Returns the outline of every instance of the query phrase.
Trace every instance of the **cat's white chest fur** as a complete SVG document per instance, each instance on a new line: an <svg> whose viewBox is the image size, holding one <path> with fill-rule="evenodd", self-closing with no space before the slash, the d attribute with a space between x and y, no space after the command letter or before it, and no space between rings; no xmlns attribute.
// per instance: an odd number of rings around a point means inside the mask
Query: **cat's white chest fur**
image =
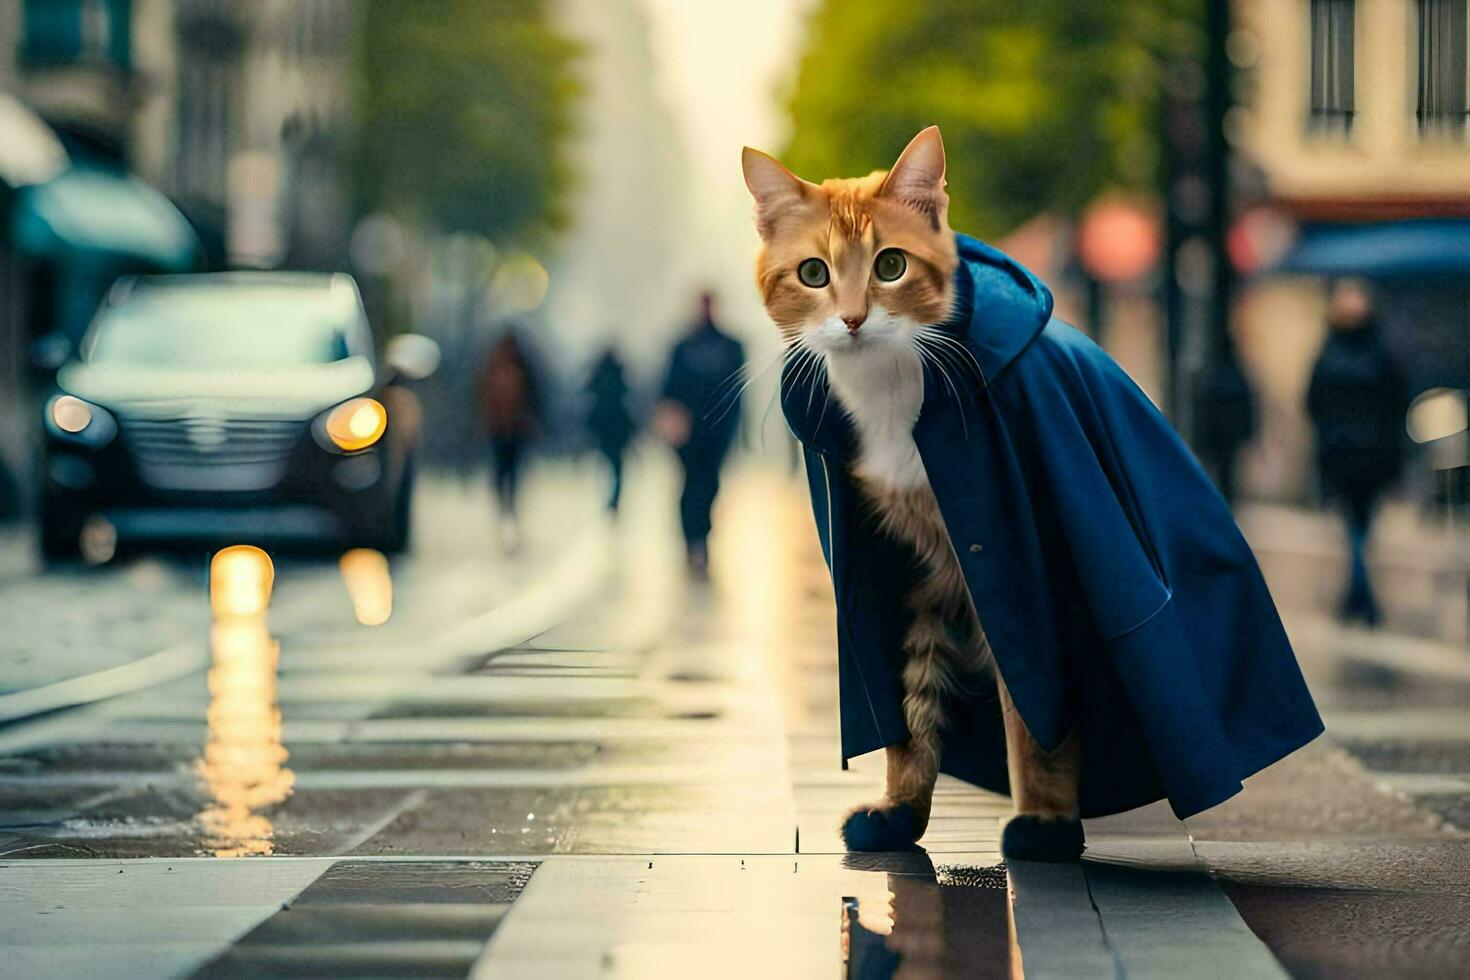
<svg viewBox="0 0 1470 980"><path fill-rule="evenodd" d="M860 453L856 468L859 475L896 489L909 489L927 484L927 477L912 434L922 405L924 386L922 366L917 352L899 346L886 346L829 352L826 360L831 387L858 430Z"/></svg>

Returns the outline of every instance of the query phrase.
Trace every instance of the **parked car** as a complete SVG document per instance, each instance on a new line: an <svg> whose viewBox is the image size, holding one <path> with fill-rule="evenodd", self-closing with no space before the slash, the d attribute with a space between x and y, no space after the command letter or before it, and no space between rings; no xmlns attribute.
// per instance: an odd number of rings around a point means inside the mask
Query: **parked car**
<svg viewBox="0 0 1470 980"><path fill-rule="evenodd" d="M228 273L124 279L109 292L80 346L77 357L59 370L55 392L44 402L44 454L40 499L41 549L50 560L77 556L88 537L125 542L193 541L316 542L398 551L408 544L418 412L416 399L397 381L425 377L437 367L437 347L425 337L396 337L379 366L360 294L350 276L324 274Z"/></svg>

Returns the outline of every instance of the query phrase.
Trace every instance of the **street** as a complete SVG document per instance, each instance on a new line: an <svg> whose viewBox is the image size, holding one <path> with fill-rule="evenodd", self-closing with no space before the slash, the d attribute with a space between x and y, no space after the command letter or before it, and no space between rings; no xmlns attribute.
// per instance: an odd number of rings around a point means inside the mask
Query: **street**
<svg viewBox="0 0 1470 980"><path fill-rule="evenodd" d="M1460 978L1470 967L1470 0L1140 0L1119 4L920 0L461 0L0 0L0 977L984 978Z"/></svg>
<svg viewBox="0 0 1470 980"><path fill-rule="evenodd" d="M1309 612L1287 616L1330 735L1250 781L1243 795L1182 825L1159 806L1091 823L1082 866L1001 865L996 843L1007 801L943 777L923 853L846 857L836 832L842 812L881 791L881 756L838 766L832 598L801 490L784 473L756 463L739 466L720 504L711 586L684 583L664 463L639 465L617 526L602 517L593 473L560 463L535 471L527 488L527 543L512 559L494 550L490 505L478 487L435 478L419 499L417 550L391 565L391 585L321 558L280 557L265 631L253 647L211 615L206 573L183 555L7 582L4 602L34 683L0 696L1 926L4 976L648 976L659 972L743 976L1448 976L1463 968L1467 943L1470 797L1470 671L1407 639L1415 672L1391 668L1392 638L1342 632ZM108 596L153 591L134 629L119 626ZM76 596L65 629L45 618L60 587Z"/></svg>

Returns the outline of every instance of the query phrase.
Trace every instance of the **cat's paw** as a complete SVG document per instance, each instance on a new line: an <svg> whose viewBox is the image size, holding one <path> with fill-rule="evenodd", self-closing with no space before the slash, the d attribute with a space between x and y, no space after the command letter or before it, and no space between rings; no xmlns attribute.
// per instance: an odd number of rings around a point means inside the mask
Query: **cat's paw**
<svg viewBox="0 0 1470 980"><path fill-rule="evenodd" d="M1057 863L1075 862L1081 857L1085 844L1082 822L1076 819L1043 819L1033 815L1017 815L1007 822L1001 835L1001 853L1006 859Z"/></svg>
<svg viewBox="0 0 1470 980"><path fill-rule="evenodd" d="M897 804L892 806L873 808L860 808L851 813L842 824L842 835L848 851L865 852L915 851L919 849L916 841L922 834L918 813L912 805Z"/></svg>

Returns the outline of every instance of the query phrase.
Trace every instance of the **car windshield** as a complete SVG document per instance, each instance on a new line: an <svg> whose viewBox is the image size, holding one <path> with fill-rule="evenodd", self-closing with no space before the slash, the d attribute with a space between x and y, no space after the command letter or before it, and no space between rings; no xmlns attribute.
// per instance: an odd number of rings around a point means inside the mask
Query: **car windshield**
<svg viewBox="0 0 1470 980"><path fill-rule="evenodd" d="M91 362L189 366L281 366L297 364L325 364L350 357L340 301L327 289L249 287L245 288L157 287L141 289L106 313L97 324L88 357Z"/></svg>

